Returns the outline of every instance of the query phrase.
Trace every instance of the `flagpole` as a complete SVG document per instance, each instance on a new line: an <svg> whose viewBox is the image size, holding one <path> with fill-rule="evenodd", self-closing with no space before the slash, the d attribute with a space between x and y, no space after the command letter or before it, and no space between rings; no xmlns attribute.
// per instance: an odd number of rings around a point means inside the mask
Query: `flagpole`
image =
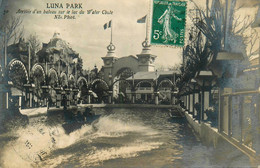
<svg viewBox="0 0 260 168"><path fill-rule="evenodd" d="M147 16L149 15L146 15L146 39L145 37L146 41L148 38L148 30L147 32L148 26L148 17Z"/></svg>
<svg viewBox="0 0 260 168"><path fill-rule="evenodd" d="M112 43L112 29L113 25L112 27L113 23L112 25L112 19L111 22L111 45Z"/></svg>

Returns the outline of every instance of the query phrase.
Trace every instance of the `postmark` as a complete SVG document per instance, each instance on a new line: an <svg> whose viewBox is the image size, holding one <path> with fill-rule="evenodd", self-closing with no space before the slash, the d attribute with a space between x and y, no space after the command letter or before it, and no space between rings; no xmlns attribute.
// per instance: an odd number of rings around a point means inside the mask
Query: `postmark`
<svg viewBox="0 0 260 168"><path fill-rule="evenodd" d="M153 0L152 16L151 37L151 44L164 45L168 45L180 47L184 46L185 38L185 33L186 15L186 11L187 3L184 1L171 1Z"/></svg>

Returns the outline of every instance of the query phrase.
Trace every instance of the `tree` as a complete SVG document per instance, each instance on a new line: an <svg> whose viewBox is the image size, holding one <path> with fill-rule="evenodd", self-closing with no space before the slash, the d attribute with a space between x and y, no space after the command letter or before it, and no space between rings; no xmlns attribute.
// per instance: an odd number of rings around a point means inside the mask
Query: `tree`
<svg viewBox="0 0 260 168"><path fill-rule="evenodd" d="M82 76L83 74L83 61L81 57L78 57L77 70L78 76Z"/></svg>
<svg viewBox="0 0 260 168"><path fill-rule="evenodd" d="M36 54L41 48L41 43L36 33L34 34L30 34L27 40L30 46L31 53L32 63L33 64L37 63L38 61L39 63L39 59L37 55Z"/></svg>
<svg viewBox="0 0 260 168"><path fill-rule="evenodd" d="M250 16L244 16L244 18L237 14L241 6L236 8L236 0L231 0L229 6L228 10L224 11L225 7L225 4L221 4L220 0L213 0L212 4L211 9L205 11L201 9L192 1L195 5L195 7L198 12L198 17L191 16L194 24L199 31L201 31L206 38L209 45L209 49L213 52L213 57L215 58L219 51L224 50L231 52L238 52L242 53L247 58L259 51L259 46L256 47L256 42L259 38L258 33L250 28L255 19ZM206 15L208 11L211 15ZM227 11L228 15L224 15Z"/></svg>
<svg viewBox="0 0 260 168"><path fill-rule="evenodd" d="M3 20L1 24L0 25L0 31L2 32L2 36L4 36L4 38L1 38L1 46L5 44L8 45L13 39L13 43L19 42L17 41L24 36L24 30L23 26L21 29L20 27L23 21L22 22L21 16L9 16L5 15Z"/></svg>
<svg viewBox="0 0 260 168"><path fill-rule="evenodd" d="M246 33L251 30L249 29L254 20L249 17L250 16L246 16L241 20L239 15L237 18L236 13L240 7L236 8L236 0L231 0L229 6L228 10L224 12L225 4L221 4L220 0L213 0L212 3L211 9L206 9L206 11L198 7L195 2L191 0L195 6L195 14L191 13L190 17L195 27L190 30L189 43L186 47L185 45L183 52L184 62L181 68L182 74L180 80L180 86L183 86L183 82L188 81L194 76L196 72L203 69L207 69L210 61L215 60L217 55L220 51L224 50L228 52L242 53L247 60L252 55L258 52L259 49L254 50L257 39L259 38L257 32L252 30L252 33ZM224 15L227 11L228 15ZM248 47L249 49L247 53ZM196 31L192 30L195 29Z"/></svg>

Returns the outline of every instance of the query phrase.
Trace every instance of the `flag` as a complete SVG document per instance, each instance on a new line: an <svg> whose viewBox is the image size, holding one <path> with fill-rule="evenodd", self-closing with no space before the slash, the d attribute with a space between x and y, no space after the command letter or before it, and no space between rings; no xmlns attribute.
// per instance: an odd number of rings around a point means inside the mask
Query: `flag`
<svg viewBox="0 0 260 168"><path fill-rule="evenodd" d="M141 18L137 20L137 23L145 23L146 21L146 19L147 15L146 15Z"/></svg>
<svg viewBox="0 0 260 168"><path fill-rule="evenodd" d="M111 27L112 23L112 20L108 21L110 22L104 24L104 30Z"/></svg>

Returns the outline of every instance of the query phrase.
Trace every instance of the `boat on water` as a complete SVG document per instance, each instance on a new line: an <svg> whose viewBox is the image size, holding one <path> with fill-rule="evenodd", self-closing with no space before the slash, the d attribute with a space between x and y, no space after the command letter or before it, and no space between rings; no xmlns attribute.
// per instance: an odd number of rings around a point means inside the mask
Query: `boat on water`
<svg viewBox="0 0 260 168"><path fill-rule="evenodd" d="M171 116L169 117L176 118L183 118L184 116L184 115L181 110L178 110L174 108L173 108L168 111L170 111L169 115Z"/></svg>
<svg viewBox="0 0 260 168"><path fill-rule="evenodd" d="M85 109L85 112L89 112L89 114L92 110L92 107L94 106L86 106L82 107L78 106L72 106L70 107L65 107L67 108L61 107L62 108L50 107L45 107L29 108L23 109L19 108L20 115L21 114L29 117L31 116L35 116L47 114L48 112L63 111L84 111ZM17 109L18 111L18 108Z"/></svg>
<svg viewBox="0 0 260 168"><path fill-rule="evenodd" d="M72 106L74 107L66 108L67 109L61 108L49 108L45 107L35 108L23 109L19 109L20 114L24 115L22 116L32 117L49 114L50 115L54 114L58 112L63 114L64 116L64 122L62 125L63 128L67 134L68 134L76 130L81 128L82 126L86 124L90 124L94 121L98 119L101 116L99 115L95 115L95 114L92 109L94 107L92 106L86 106L82 107L78 106Z"/></svg>
<svg viewBox="0 0 260 168"><path fill-rule="evenodd" d="M83 125L90 124L99 118L102 115L96 115L92 110L92 106L88 106L90 107L78 107L77 112L75 113L71 113L67 111L64 111L65 118L65 122L62 125L63 128L67 134L69 134L74 131L81 128Z"/></svg>
<svg viewBox="0 0 260 168"><path fill-rule="evenodd" d="M48 108L46 107L39 107L37 108L33 108L23 109L19 109L19 110L22 115L31 116L36 116L44 114L47 114L48 110Z"/></svg>

